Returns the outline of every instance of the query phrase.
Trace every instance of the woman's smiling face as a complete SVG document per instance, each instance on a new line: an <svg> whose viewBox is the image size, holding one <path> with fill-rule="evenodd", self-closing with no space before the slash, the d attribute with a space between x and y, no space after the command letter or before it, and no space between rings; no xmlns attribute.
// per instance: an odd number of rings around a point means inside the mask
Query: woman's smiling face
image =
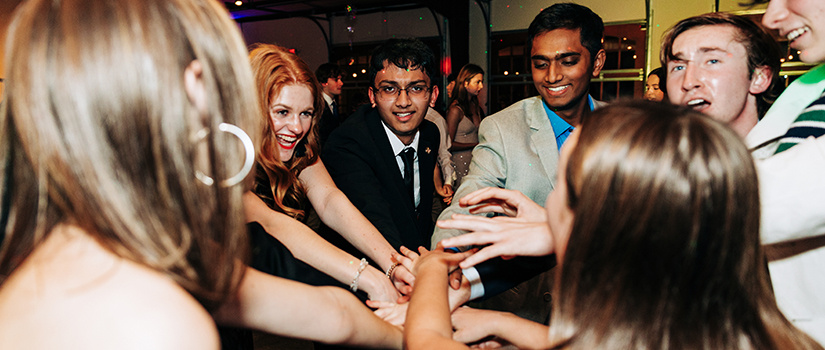
<svg viewBox="0 0 825 350"><path fill-rule="evenodd" d="M303 85L291 84L283 87L276 95L274 93L269 108L269 114L273 132L279 148L280 159L283 163L291 160L294 155L294 147L309 133L313 116L315 114L313 102L313 97L310 89Z"/></svg>

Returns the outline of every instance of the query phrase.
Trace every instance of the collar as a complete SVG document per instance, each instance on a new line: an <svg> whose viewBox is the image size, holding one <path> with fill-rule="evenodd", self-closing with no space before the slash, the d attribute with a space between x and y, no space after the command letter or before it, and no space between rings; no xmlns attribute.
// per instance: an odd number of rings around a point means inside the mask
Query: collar
<svg viewBox="0 0 825 350"><path fill-rule="evenodd" d="M567 130L573 127L550 109L545 102L541 99L544 109L549 119L556 138L557 138ZM588 105L591 111L595 108L594 103L592 97L588 94L587 99Z"/></svg>
<svg viewBox="0 0 825 350"><path fill-rule="evenodd" d="M785 134L790 125L809 104L820 96L825 88L825 63L813 68L808 72L799 77L785 89L771 106L767 112L745 138L746 143L752 150L764 148L766 151L755 154L756 158L764 158L774 154L775 147L769 145Z"/></svg>
<svg viewBox="0 0 825 350"><path fill-rule="evenodd" d="M333 97L324 92L322 92L322 96L325 101L327 105L331 106L334 101Z"/></svg>
<svg viewBox="0 0 825 350"><path fill-rule="evenodd" d="M416 131L415 135L412 141L409 145L404 145L400 140L388 126L381 120L381 124L385 131L393 151L393 154L397 156L401 151L408 147L412 147L417 153L418 149L420 131Z"/></svg>

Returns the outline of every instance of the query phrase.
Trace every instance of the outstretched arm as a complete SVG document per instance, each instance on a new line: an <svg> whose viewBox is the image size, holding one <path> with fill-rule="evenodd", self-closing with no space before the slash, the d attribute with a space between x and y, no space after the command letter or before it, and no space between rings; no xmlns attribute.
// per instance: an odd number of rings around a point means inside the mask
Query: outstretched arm
<svg viewBox="0 0 825 350"><path fill-rule="evenodd" d="M313 230L296 220L284 214L272 210L267 206L253 193L248 192L244 194L244 205L247 222L255 221L261 224L268 233L276 238L288 248L297 259L301 260L341 282L348 285L352 282L356 275L359 267L359 259L354 257L331 244L319 236ZM394 301L400 296L390 281L385 277L384 273L368 265L359 276L358 288L367 292L371 299Z"/></svg>
<svg viewBox="0 0 825 350"><path fill-rule="evenodd" d="M473 149L473 156L470 166L470 172L462 179L461 186L455 189L453 203L440 214L439 219L448 219L454 214L470 214L469 209L461 206L457 200L477 190L489 187L504 188L509 175L505 143L506 137L501 130L507 126L501 126L498 120L494 118L489 118L481 122L479 129L479 145ZM457 229L447 229L436 227L432 235L431 247L435 247L439 241L445 238L461 235L467 232Z"/></svg>
<svg viewBox="0 0 825 350"><path fill-rule="evenodd" d="M460 198L459 203L460 207L473 207L468 211L472 214L491 213L496 213L503 214L507 216L520 218L527 222L547 222L546 210L541 206L517 190L512 190L494 187L487 187L472 192Z"/></svg>
<svg viewBox="0 0 825 350"><path fill-rule="evenodd" d="M299 178L307 190L307 196L321 219L325 224L340 234L355 247L376 262L386 273L393 264L392 254L396 252L384 237L349 200L336 186L320 158L316 163L308 167L301 172ZM411 273L402 267L397 267L393 273L398 288L407 294L414 282L414 278Z"/></svg>
<svg viewBox="0 0 825 350"><path fill-rule="evenodd" d="M461 268L469 268L487 260L497 257L508 259L518 256L545 256L554 253L553 239L548 226L546 222L523 222L518 219L502 217L489 218L467 215L454 215L453 220L439 221L438 226L444 228L453 228L471 231L470 233L442 240L441 244L446 248L469 246L483 246L478 252L461 263Z"/></svg>
<svg viewBox="0 0 825 350"><path fill-rule="evenodd" d="M484 246L481 250L461 263L461 268L468 268L489 259L500 256L506 258L517 256L542 256L554 253L553 240L547 224L546 210L518 191L490 187L474 191L459 200L461 206L477 206L469 211L474 214L492 212L508 215L513 217L497 217L491 218L467 215L453 215L452 220L440 220L437 224L440 228L465 230L471 233L442 240L441 244L446 248L468 246Z"/></svg>
<svg viewBox="0 0 825 350"><path fill-rule="evenodd" d="M450 311L447 294L448 290L448 274L468 253L460 253L454 254L441 251L424 252L415 266L417 281L410 303L405 326L405 349L468 349L466 345L452 340L452 325L450 319Z"/></svg>
<svg viewBox="0 0 825 350"><path fill-rule="evenodd" d="M360 303L354 296L339 288L333 287L314 287L262 273L248 267L245 275L236 293L212 314L218 324L254 329L274 334L335 344L343 344L359 347L400 349L402 344L402 333L399 329L381 320Z"/></svg>
<svg viewBox="0 0 825 350"><path fill-rule="evenodd" d="M545 325L521 318L511 313L489 310L484 310L462 307L452 313L451 318L455 331L452 339L465 343L474 343L491 336L505 341L521 349L545 349L551 347L549 340L549 327Z"/></svg>

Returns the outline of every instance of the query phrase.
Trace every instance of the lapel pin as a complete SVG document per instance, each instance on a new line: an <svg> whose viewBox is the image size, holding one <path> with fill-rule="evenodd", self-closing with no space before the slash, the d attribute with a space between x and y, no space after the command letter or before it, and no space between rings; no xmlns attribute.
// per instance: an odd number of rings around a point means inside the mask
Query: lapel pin
<svg viewBox="0 0 825 350"><path fill-rule="evenodd" d="M425 148L425 153L429 154L431 151L432 150L428 147Z"/></svg>

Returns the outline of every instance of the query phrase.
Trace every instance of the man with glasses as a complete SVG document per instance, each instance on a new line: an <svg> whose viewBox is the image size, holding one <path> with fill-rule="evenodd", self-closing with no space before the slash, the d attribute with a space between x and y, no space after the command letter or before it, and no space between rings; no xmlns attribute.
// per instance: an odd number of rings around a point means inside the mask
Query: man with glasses
<svg viewBox="0 0 825 350"><path fill-rule="evenodd" d="M431 212L434 189L434 168L439 147L439 131L433 123L423 120L430 107L434 106L438 96L438 87L432 85L436 67L432 51L421 41L414 39L391 39L373 51L369 68L372 85L368 90L371 106L363 106L330 135L324 148L322 157L335 183L397 250L401 245L414 249L419 246L429 246L433 225Z"/></svg>

